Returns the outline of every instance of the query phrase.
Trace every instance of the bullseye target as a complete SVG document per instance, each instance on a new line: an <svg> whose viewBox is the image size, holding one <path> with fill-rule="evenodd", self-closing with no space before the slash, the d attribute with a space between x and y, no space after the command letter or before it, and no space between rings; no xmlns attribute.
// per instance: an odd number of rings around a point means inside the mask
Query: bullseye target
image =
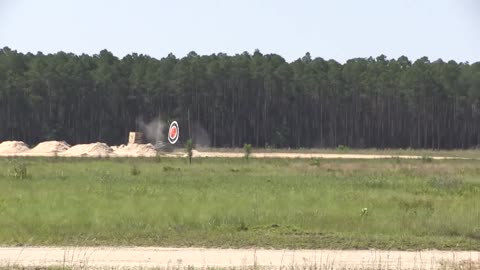
<svg viewBox="0 0 480 270"><path fill-rule="evenodd" d="M175 121L173 121L170 125L168 133L168 140L171 144L175 144L178 140L179 136L179 127L177 122Z"/></svg>

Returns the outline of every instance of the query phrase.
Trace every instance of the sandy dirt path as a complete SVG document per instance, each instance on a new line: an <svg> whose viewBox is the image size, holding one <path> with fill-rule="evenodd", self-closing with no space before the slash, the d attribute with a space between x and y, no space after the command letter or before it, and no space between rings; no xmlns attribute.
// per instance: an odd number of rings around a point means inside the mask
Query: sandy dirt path
<svg viewBox="0 0 480 270"><path fill-rule="evenodd" d="M453 263L472 262L476 264L480 262L480 251L438 251L434 250L420 251L343 250L302 250L224 249L182 248L132 247L0 247L0 266L16 265L21 266L47 266L62 265L72 267L93 268L112 267L116 268L175 267L185 267L189 266L198 267L227 267L266 266L274 268L287 267L317 266L317 269L348 269L352 268L395 269L438 269L446 262Z"/></svg>
<svg viewBox="0 0 480 270"><path fill-rule="evenodd" d="M256 158L271 158L310 159L314 158L327 159L387 159L391 158L412 159L422 159L422 156L404 155L384 155L362 154L333 154L311 153L283 153L279 152L271 153L258 153L251 153L251 157ZM238 152L205 152L193 151L193 157L212 158L243 158L245 154ZM124 153L121 154L115 153L106 154L72 155L61 153L57 156L64 157L83 157L87 158L92 157L96 158L99 157L109 157L113 158L120 157L154 157L157 155L144 155ZM55 153L36 153L27 152L23 153L0 153L0 157L54 157ZM185 158L187 153L177 152L175 153L161 153L160 157ZM458 159L467 160L471 158L457 157L449 157L433 156L429 158L435 160Z"/></svg>
<svg viewBox="0 0 480 270"><path fill-rule="evenodd" d="M258 152L256 153L252 153L250 157L257 158L301 158L306 159L313 158L336 159L386 159L391 158L412 159L422 159L422 156L406 155L384 155L362 154L338 154L316 153L288 153L274 152L270 153L264 152L265 153ZM244 153L238 152L207 152L193 151L193 157L215 157L236 158L240 158L244 157ZM467 159L469 158L455 157L446 157L434 156L430 158L435 160L452 159Z"/></svg>

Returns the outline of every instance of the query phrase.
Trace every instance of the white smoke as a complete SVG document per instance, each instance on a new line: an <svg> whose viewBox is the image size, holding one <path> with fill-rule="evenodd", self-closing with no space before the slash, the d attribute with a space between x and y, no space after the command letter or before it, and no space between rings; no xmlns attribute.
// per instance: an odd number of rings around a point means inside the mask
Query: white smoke
<svg viewBox="0 0 480 270"><path fill-rule="evenodd" d="M211 141L207 131L198 123L194 123L192 128L193 142L196 147L210 147L211 143Z"/></svg>
<svg viewBox="0 0 480 270"><path fill-rule="evenodd" d="M144 134L146 139L149 143L155 144L159 142L163 142L165 138L166 134L165 128L166 124L159 116L153 120L147 123L142 119L137 119L137 123L140 129Z"/></svg>

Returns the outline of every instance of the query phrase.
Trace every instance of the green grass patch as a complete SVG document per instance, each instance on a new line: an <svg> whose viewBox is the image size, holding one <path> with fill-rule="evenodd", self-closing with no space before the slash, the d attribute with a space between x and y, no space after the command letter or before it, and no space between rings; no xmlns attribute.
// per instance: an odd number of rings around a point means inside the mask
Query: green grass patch
<svg viewBox="0 0 480 270"><path fill-rule="evenodd" d="M241 159L196 159L190 166L184 159L162 158L160 162L155 159L71 159L57 158L0 159L0 245L114 245L238 247L307 248L359 249L368 248L397 249L480 249L480 162L473 160L452 160L429 162L418 160L342 160L256 159L248 163ZM17 177L14 171L18 164L28 172L28 177Z"/></svg>

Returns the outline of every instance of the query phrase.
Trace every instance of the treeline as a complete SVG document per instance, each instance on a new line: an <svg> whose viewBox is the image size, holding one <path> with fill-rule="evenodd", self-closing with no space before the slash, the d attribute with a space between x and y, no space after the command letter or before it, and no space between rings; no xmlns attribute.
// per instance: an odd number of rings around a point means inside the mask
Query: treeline
<svg viewBox="0 0 480 270"><path fill-rule="evenodd" d="M61 52L54 54L22 54L6 47L0 50L0 140L22 140L32 145L45 140L65 140L72 144L99 141L115 144L125 143L130 130L138 129L137 120L141 117L146 120L160 116L165 120L178 120L181 127L181 139L196 136L198 127L202 127L212 147L238 147L248 142L258 147L336 147L341 144L349 147L406 148L467 148L480 146L480 63L469 64L438 60L431 62L425 57L412 62L408 58L388 59L383 55L376 58L356 58L341 64L333 60L311 59L309 54L291 63L286 62L281 56L273 54L264 55L258 51L230 56L221 53L208 56L200 56L193 52L180 59L171 54L159 60L145 55L132 54L119 59L105 49L97 55L78 55Z"/></svg>

